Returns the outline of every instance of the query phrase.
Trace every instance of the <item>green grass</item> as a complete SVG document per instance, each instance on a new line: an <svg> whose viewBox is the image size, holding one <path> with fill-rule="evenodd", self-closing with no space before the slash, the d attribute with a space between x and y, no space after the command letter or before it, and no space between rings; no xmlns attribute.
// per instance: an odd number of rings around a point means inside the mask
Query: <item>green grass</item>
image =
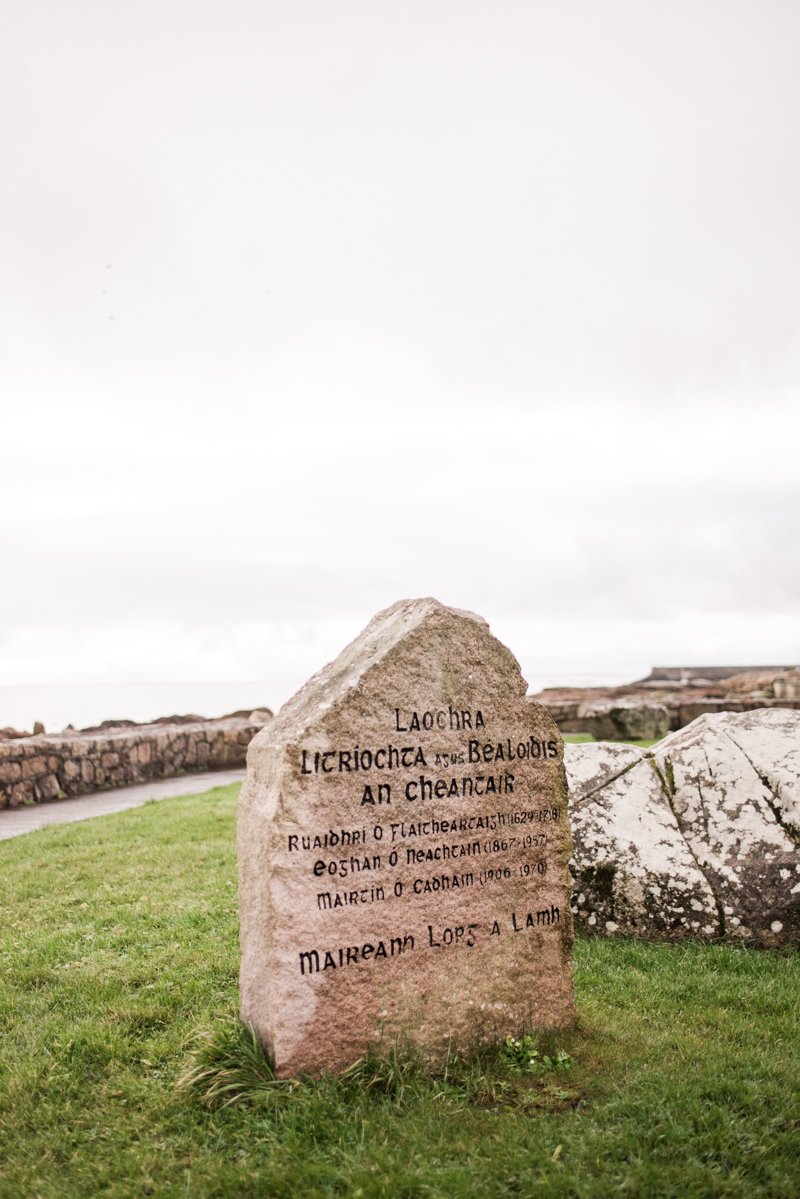
<svg viewBox="0 0 800 1199"><path fill-rule="evenodd" d="M539 1040L540 1055L570 1054L577 1066L522 1073L499 1048L450 1063L434 1077L403 1051L360 1064L342 1079L277 1083L235 1016L238 960L235 888L235 787L82 823L51 828L0 844L0 885L3 919L0 971L0 1198L69 1199L80 1196L333 1197L340 1199L539 1196L797 1196L800 1192L800 1065L798 1060L800 956L717 945L680 947L609 940L578 940L574 954L579 1026L567 1035ZM175 1086L192 1063L197 1085L188 1089Z"/></svg>
<svg viewBox="0 0 800 1199"><path fill-rule="evenodd" d="M562 734L562 739L568 743L593 743L597 739L591 734ZM658 743L662 738L657 738L653 739L641 739L617 742L614 744L629 744L644 748L649 748L653 745Z"/></svg>

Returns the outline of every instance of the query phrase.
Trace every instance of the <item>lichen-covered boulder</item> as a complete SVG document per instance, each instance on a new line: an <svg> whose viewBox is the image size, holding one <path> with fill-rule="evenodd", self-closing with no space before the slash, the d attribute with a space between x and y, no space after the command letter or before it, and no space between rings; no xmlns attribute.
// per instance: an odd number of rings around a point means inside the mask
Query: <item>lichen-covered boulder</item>
<svg viewBox="0 0 800 1199"><path fill-rule="evenodd" d="M721 931L716 901L709 885L686 844L648 754L635 746L598 742L565 746L565 764L570 792L570 815L573 837L573 858L570 864L574 886L572 907L579 924L589 931L665 939L718 936Z"/></svg>
<svg viewBox="0 0 800 1199"><path fill-rule="evenodd" d="M800 835L800 713L794 710L776 708L756 710L743 713L720 713L715 723L742 751L772 796L771 804L778 818L795 839Z"/></svg>
<svg viewBox="0 0 800 1199"><path fill-rule="evenodd" d="M688 936L714 936L772 946L800 939L800 713L786 709L763 709L742 713L706 714L661 741L652 751L605 742L565 747L574 847L571 869L574 881L573 910L582 926L597 932L672 939Z"/></svg>
<svg viewBox="0 0 800 1199"><path fill-rule="evenodd" d="M775 945L800 938L800 857L797 828L800 823L800 713L790 710L759 710L743 713L706 714L664 740L653 753L653 761L685 842L715 893L724 922L726 938L754 940L763 945Z"/></svg>

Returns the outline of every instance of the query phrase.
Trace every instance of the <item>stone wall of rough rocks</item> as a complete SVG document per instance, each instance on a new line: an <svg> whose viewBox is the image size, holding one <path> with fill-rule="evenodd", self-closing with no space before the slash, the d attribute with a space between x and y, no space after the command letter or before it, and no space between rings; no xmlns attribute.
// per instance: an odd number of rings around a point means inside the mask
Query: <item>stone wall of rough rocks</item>
<svg viewBox="0 0 800 1199"><path fill-rule="evenodd" d="M68 798L103 789L196 771L204 771L245 766L247 746L265 722L241 718L173 725L161 724L109 729L97 732L31 736L0 742L0 808Z"/></svg>
<svg viewBox="0 0 800 1199"><path fill-rule="evenodd" d="M676 731L688 725L702 715L724 712L735 712L739 713L772 708L800 710L800 700L795 699L701 698L689 698L675 699L669 696L651 696L643 703L650 706L656 703L663 705L667 711L669 731ZM545 706L563 734L593 733L592 721L594 716L586 710L601 703L606 706L612 702L604 696L602 701L588 702L594 700L593 692L588 689L580 699L562 699L549 696L545 691L533 697ZM625 691L627 702L632 709L635 705L627 696L628 689L619 688L620 693ZM630 733L632 738L639 733Z"/></svg>

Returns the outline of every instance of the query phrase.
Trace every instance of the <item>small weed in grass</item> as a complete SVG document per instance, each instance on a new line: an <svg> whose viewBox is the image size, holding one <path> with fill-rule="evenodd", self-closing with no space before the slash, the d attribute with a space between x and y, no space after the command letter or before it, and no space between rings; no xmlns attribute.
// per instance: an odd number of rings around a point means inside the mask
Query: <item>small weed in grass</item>
<svg viewBox="0 0 800 1199"><path fill-rule="evenodd" d="M549 1196L601 1199L616 1194L660 1199L708 1196L795 1198L800 1191L799 955L717 945L672 946L620 940L578 940L575 945L576 1029L450 1057L432 1070L403 1045L366 1057L337 1078L276 1080L253 1034L236 1019L238 949L234 786L78 824L54 827L0 844L0 1199L126 1199L133 1196L271 1199L450 1199Z"/></svg>
<svg viewBox="0 0 800 1199"><path fill-rule="evenodd" d="M540 1053L538 1046L538 1036L525 1034L517 1040L508 1035L501 1049L501 1059L512 1068L528 1073L535 1074L553 1070L567 1071L577 1063L564 1049L557 1049L552 1056Z"/></svg>

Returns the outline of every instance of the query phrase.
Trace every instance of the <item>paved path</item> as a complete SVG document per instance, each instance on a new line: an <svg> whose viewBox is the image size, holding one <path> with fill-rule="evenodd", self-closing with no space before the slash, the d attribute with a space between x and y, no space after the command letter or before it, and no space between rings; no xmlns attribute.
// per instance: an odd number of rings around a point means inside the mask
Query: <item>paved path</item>
<svg viewBox="0 0 800 1199"><path fill-rule="evenodd" d="M50 825L77 821L113 813L140 806L152 799L157 800L205 792L213 788L243 781L247 771L239 769L201 773L170 779L152 781L145 784L122 787L73 799L0 810L0 840L22 835Z"/></svg>

